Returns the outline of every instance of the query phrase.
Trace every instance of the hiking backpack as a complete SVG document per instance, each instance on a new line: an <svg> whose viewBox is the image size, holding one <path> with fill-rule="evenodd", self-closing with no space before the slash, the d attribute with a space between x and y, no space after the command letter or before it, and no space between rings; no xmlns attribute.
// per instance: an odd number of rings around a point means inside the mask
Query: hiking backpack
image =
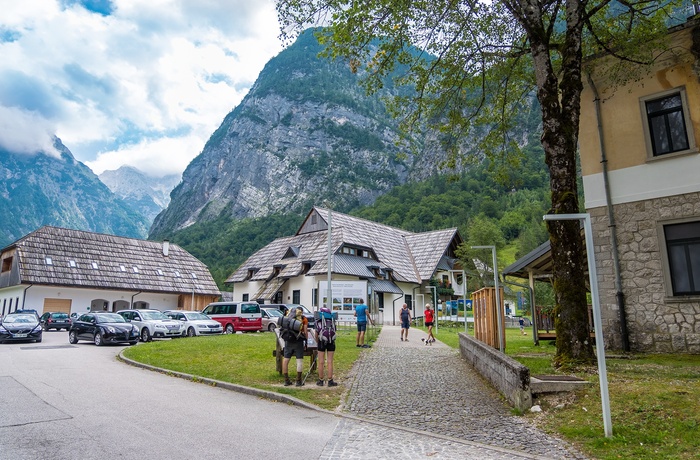
<svg viewBox="0 0 700 460"><path fill-rule="evenodd" d="M293 316L283 316L279 317L277 323L280 330L280 336L283 340L288 341L297 340L301 338L301 330L302 322L298 320Z"/></svg>
<svg viewBox="0 0 700 460"><path fill-rule="evenodd" d="M326 307L320 309L319 313L319 317L316 321L318 333L319 342L332 343L335 341L336 331L335 319L334 314Z"/></svg>

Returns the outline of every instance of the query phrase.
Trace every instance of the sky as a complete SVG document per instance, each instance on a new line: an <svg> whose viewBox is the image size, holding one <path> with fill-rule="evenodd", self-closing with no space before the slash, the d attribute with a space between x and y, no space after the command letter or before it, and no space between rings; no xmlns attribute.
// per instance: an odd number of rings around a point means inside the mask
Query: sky
<svg viewBox="0 0 700 460"><path fill-rule="evenodd" d="M267 62L283 49L273 0L0 0L0 146L12 152L31 154L41 151L55 154L52 137L57 135L78 160L86 164L97 174L126 165L135 167L153 177L182 173L226 116L243 98Z"/></svg>

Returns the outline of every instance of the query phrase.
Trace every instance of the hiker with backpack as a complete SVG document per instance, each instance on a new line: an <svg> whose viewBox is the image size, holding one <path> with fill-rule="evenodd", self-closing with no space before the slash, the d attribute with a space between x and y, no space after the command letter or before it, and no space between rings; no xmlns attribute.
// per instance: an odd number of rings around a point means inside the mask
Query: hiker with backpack
<svg viewBox="0 0 700 460"><path fill-rule="evenodd" d="M297 372L296 386L304 386L302 379L304 353L307 345L307 329L308 319L304 317L302 308L290 309L287 317L283 317L280 322L280 336L285 342L283 353L282 370L285 380L284 385L289 387L292 383L288 375L288 366L292 356L295 355Z"/></svg>
<svg viewBox="0 0 700 460"><path fill-rule="evenodd" d="M328 387L334 387L338 385L333 379L333 358L336 347L335 341L336 335L336 328L334 315L326 306L319 309L319 316L315 323L316 340L318 345L317 363L318 375L317 386L324 386L324 368L325 374L328 380L327 383Z"/></svg>

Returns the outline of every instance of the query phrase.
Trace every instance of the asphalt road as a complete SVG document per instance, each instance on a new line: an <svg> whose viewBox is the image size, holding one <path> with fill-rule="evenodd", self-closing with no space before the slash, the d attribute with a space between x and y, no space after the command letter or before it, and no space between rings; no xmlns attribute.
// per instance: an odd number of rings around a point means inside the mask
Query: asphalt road
<svg viewBox="0 0 700 460"><path fill-rule="evenodd" d="M0 458L17 460L54 459L164 459L318 458L341 420L331 415L192 382L133 367L117 361L116 356L123 346L97 347L90 343L68 344L68 332L44 332L43 343L0 344Z"/></svg>

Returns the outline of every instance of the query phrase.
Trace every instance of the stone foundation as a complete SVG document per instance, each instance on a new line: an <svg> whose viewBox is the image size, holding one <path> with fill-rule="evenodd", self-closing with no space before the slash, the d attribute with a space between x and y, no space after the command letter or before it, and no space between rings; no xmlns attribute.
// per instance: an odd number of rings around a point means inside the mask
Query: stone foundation
<svg viewBox="0 0 700 460"><path fill-rule="evenodd" d="M700 297L673 297L665 275L666 266L661 249L664 244L661 224L678 219L700 219L700 193L681 195L638 202L615 205L614 210L616 222L622 287L624 298L630 347L632 351L668 353L700 353ZM617 303L609 221L606 208L601 207L587 210L591 215L601 308L603 333L607 349L622 349L619 310Z"/></svg>

